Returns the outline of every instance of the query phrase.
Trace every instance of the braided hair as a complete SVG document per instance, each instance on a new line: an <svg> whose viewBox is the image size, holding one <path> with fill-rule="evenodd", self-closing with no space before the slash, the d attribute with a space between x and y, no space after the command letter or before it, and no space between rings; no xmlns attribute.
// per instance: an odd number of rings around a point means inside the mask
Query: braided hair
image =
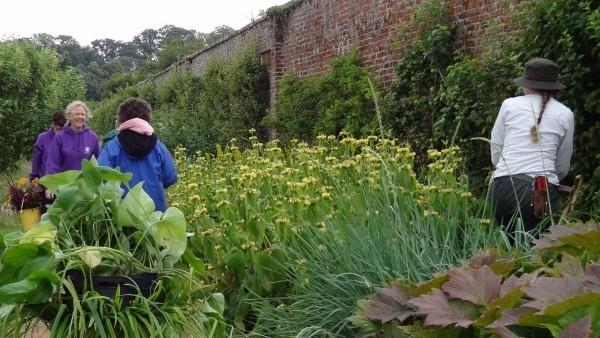
<svg viewBox="0 0 600 338"><path fill-rule="evenodd" d="M538 90L538 91L542 96L541 107L539 115L536 122L531 128L531 135L534 143L537 143L539 140L539 126L541 122L543 114L545 110L547 104L551 98L555 96L557 91L553 90Z"/></svg>

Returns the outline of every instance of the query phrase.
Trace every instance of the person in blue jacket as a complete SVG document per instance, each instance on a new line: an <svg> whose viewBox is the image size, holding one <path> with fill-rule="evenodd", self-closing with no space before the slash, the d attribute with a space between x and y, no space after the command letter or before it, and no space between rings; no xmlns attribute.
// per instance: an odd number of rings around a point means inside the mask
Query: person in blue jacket
<svg viewBox="0 0 600 338"><path fill-rule="evenodd" d="M141 99L132 97L127 99L120 104L117 114L117 119L119 124L117 137L110 141L103 147L98 160L99 165L120 168L121 172L132 172L132 178L129 184L132 187L143 181L143 190L151 197L155 204L155 209L159 211L166 211L167 203L164 190L177 182L177 172L170 154L166 147L157 137L150 123L151 119L151 109L148 103Z"/></svg>

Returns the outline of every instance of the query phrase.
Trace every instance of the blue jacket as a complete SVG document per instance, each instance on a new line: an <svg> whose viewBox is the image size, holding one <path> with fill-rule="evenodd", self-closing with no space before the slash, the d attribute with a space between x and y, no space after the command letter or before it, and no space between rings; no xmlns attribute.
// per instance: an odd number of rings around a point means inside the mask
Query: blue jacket
<svg viewBox="0 0 600 338"><path fill-rule="evenodd" d="M114 168L119 167L122 172L129 172L133 174L128 186L133 187L138 183L143 181L143 190L151 197L155 204L155 209L159 211L166 211L167 205L164 189L176 183L177 179L176 169L170 154L164 144L153 135L153 140L149 137L128 131L126 132L120 132L118 136L103 146L98 161L100 165L112 167ZM128 187L123 187L126 191Z"/></svg>

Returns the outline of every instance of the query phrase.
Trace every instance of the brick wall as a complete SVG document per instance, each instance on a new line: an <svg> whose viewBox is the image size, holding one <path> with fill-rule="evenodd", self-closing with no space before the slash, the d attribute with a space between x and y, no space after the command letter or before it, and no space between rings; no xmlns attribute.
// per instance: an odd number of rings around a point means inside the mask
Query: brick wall
<svg viewBox="0 0 600 338"><path fill-rule="evenodd" d="M250 24L240 30L232 36L179 62L155 76L154 80L157 84L173 71L180 69L191 71L197 75L202 75L208 61L214 57L228 57L245 42L253 41L270 78L272 104L277 94L277 82L286 71L292 71L302 77L322 74L328 70L331 58L350 52L353 48L357 48L362 62L368 66L378 80L387 88L395 79L394 68L400 61L401 51L397 43L398 24L409 20L411 7L424 0L292 0L286 5L292 7L282 25L274 19L266 18ZM485 33L486 26L493 19L500 18L501 30L513 8L500 5L512 2L504 0L447 0L451 7L451 14L458 27L458 43L474 54L480 52L480 39Z"/></svg>

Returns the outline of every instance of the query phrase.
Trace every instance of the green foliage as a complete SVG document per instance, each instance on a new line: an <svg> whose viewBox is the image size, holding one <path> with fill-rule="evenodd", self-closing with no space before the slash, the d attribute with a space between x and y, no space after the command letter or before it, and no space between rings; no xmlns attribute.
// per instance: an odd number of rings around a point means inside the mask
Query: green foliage
<svg viewBox="0 0 600 338"><path fill-rule="evenodd" d="M172 207L163 212L154 211L154 203L138 184L123 198L121 186L129 182L131 175L111 168L98 166L95 162L85 160L80 171L69 171L44 177L42 183L56 193L56 199L38 225L26 233L16 232L0 238L0 301L3 305L0 317L0 335L21 335L26 327L39 318L47 322L51 329L51 337L138 337L143 334L152 337L175 337L185 333L200 337L223 337L225 330L222 320L224 300L221 294L205 295L202 285L193 271L172 267L179 261L187 246L186 221L181 211ZM122 284L115 288L115 296L109 297L102 291L111 285L93 283L98 276L131 277L138 292L130 291ZM135 274L148 271L157 273L154 287L144 296L135 281ZM78 288L69 273L74 269L81 270L84 281Z"/></svg>
<svg viewBox="0 0 600 338"><path fill-rule="evenodd" d="M255 129L261 138L266 132L260 123L268 107L268 79L253 48L249 46L242 49L229 61L212 59L201 79L188 73L174 73L156 88L156 126L162 140L170 147L182 145L191 151L201 150L207 152L213 152L216 144L226 144L232 138L236 138L243 142L249 136L248 129Z"/></svg>
<svg viewBox="0 0 600 338"><path fill-rule="evenodd" d="M600 230L597 224L590 223L584 224L579 223L568 225L554 225L536 241L534 257L499 258L495 252L482 253L463 266L437 275L444 280L413 285L398 283L388 288L381 289L367 301L361 303L359 310L352 320L362 331L371 333L373 337L393 337L383 330L392 327L395 333L410 332L419 336L435 330L439 335L450 335L459 330L466 337L468 332L478 337L496 334L505 337L525 336L534 337L540 334L545 337L590 337L600 335L600 265L595 263L599 257L598 245Z"/></svg>
<svg viewBox="0 0 600 338"><path fill-rule="evenodd" d="M94 118L89 121L91 126L98 134L104 134L115 127L116 116L119 105L126 99L130 97L139 97L145 100L153 106L155 101L155 86L150 83L143 83L143 84L127 86L120 90L116 93L97 104L93 109Z"/></svg>
<svg viewBox="0 0 600 338"><path fill-rule="evenodd" d="M485 201L474 199L468 191L464 177L456 178L460 159L457 147L430 152L431 162L426 174L418 180L412 170L414 153L394 141L373 136L362 139L319 135L314 146L292 141L290 147L279 148L277 142L261 143L254 136L251 147L241 150L232 142L215 156L203 154L190 161L181 150L175 151L180 181L169 193L171 204L180 206L194 227L196 235L190 239L190 250L207 262L206 275L228 299L227 317L239 327L250 331L257 317L254 333L271 337L289 337L312 325L344 337L350 331L346 318L354 311L355 301L373 292L375 286L400 276L416 281L426 279L441 268L451 266L487 245L503 246L501 230L481 218Z"/></svg>
<svg viewBox="0 0 600 338"><path fill-rule="evenodd" d="M523 20L523 26L527 27L521 39L522 51L525 57L541 56L553 59L561 66L561 80L566 86L559 98L575 112L575 145L576 151L573 159L572 173L581 174L588 183L584 197L580 199L582 209L594 214L598 212L600 203L600 157L596 154L600 153L600 145L595 141L600 130L600 122L597 115L600 110L600 76L600 42L600 13L597 1L589 0L570 0L562 1L538 0L523 9L529 13Z"/></svg>
<svg viewBox="0 0 600 338"><path fill-rule="evenodd" d="M157 53L158 63L159 69L164 69L186 56L190 55L202 49L205 45L203 41L196 39L190 40L186 40L179 38L174 38L166 43Z"/></svg>
<svg viewBox="0 0 600 338"><path fill-rule="evenodd" d="M600 132L597 115L600 105L600 85L595 74L600 72L600 48L598 10L590 0L571 0L567 1L537 0L524 3L514 14L513 34L500 34L492 22L482 41L487 41L482 55L471 57L454 48L453 28L444 12L445 3L438 1L428 1L414 7L413 20L401 30L406 49L404 58L395 71L399 80L392 86L389 97L395 135L401 139L415 140L417 156L423 159L426 148L451 143L472 149L467 155L467 169L476 190L483 192L487 184L487 177L491 167L489 160L489 144L470 141L473 137L489 135L500 104L505 98L516 95L517 87L510 81L522 73L522 63L535 56L551 58L561 66L562 82L567 85L558 98L575 112L576 120L575 150L571 173L582 174L588 183L584 195L580 200L580 209L590 214L596 213L600 200L600 159L598 145L593 138ZM416 32L418 37L409 43L406 37L411 32Z"/></svg>
<svg viewBox="0 0 600 338"><path fill-rule="evenodd" d="M285 139L313 140L316 136L315 125L318 120L320 115L318 107L319 103L319 99L322 94L320 88L320 79L316 78L300 78L292 72L287 72L279 82L279 90L277 100L275 106L275 113L272 113L266 117L265 124L278 132L278 137Z"/></svg>
<svg viewBox="0 0 600 338"><path fill-rule="evenodd" d="M59 63L57 55L51 50L43 49L28 41L0 42L0 154L0 172L15 166L19 158L29 155L38 133L51 124L51 114L53 110L64 109L67 103L75 99L81 99L85 91L82 76L79 72L71 68L61 72L58 67Z"/></svg>
<svg viewBox="0 0 600 338"><path fill-rule="evenodd" d="M349 55L336 58L331 61L331 69L324 76L317 78L305 78L301 79L290 73L285 75L280 83L277 101L274 112L265 120L265 124L275 129L282 138L288 140L294 138L307 141L312 140L318 133L337 134L344 131L354 135L364 136L375 133L379 127L376 108L373 95L379 96L381 91L378 85L371 88L369 82L374 83L367 67L360 65L358 53L354 52Z"/></svg>

